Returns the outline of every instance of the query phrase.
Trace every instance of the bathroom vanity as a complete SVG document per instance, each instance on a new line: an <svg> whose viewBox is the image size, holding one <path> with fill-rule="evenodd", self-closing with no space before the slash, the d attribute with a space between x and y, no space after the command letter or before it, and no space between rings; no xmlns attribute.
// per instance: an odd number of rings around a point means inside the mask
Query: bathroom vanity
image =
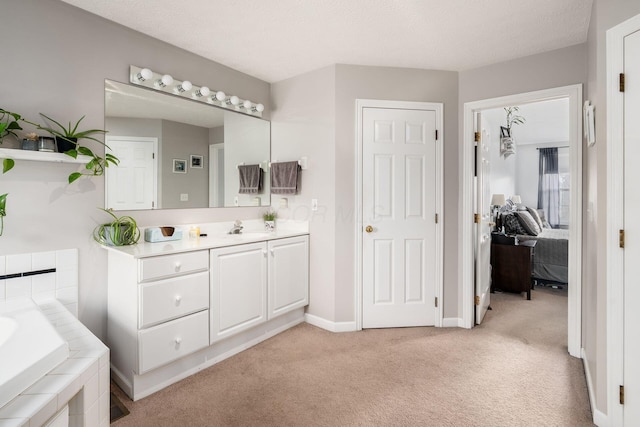
<svg viewBox="0 0 640 427"><path fill-rule="evenodd" d="M132 247L108 248L108 344L111 350L111 366L114 379L132 399L137 400L218 362L304 321L304 308L308 303L309 276L308 259L308 230L305 226L281 227L274 233L248 231L237 235L226 234L227 224L208 224L200 227L208 235L197 240L184 239L168 243L140 243Z"/></svg>

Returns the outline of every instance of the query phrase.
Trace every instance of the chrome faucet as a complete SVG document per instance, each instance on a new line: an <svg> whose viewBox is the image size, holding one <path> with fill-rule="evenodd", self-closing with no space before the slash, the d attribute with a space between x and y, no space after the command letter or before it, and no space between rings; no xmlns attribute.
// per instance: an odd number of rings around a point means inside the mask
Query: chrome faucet
<svg viewBox="0 0 640 427"><path fill-rule="evenodd" d="M243 229L242 223L240 220L236 220L233 227L231 229L228 233L229 234L241 234L242 229Z"/></svg>

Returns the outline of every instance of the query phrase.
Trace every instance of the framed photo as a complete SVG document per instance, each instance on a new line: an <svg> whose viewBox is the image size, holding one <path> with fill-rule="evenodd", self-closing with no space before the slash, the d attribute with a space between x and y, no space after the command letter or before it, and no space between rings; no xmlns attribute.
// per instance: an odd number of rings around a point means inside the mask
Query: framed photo
<svg viewBox="0 0 640 427"><path fill-rule="evenodd" d="M190 160L191 168L203 168L203 156L199 155L190 155Z"/></svg>
<svg viewBox="0 0 640 427"><path fill-rule="evenodd" d="M180 159L173 159L173 173L187 173L187 165L186 160Z"/></svg>

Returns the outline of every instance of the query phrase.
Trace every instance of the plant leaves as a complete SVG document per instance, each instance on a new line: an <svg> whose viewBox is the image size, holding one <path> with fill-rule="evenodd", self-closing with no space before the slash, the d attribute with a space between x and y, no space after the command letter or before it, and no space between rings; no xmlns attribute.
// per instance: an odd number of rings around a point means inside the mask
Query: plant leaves
<svg viewBox="0 0 640 427"><path fill-rule="evenodd" d="M72 183L82 176L83 175L79 172L73 172L75 173L71 173L68 178L68 183L70 184Z"/></svg>
<svg viewBox="0 0 640 427"><path fill-rule="evenodd" d="M75 159L77 159L78 151L74 149L72 149L64 152L64 154L65 154Z"/></svg>
<svg viewBox="0 0 640 427"><path fill-rule="evenodd" d="M80 153L81 154L93 157L95 157L94 153L87 147L83 146L79 146L77 149Z"/></svg>
<svg viewBox="0 0 640 427"><path fill-rule="evenodd" d="M12 159L5 158L4 160L3 158L3 173L5 173L12 169L14 167L15 163L16 162Z"/></svg>
<svg viewBox="0 0 640 427"><path fill-rule="evenodd" d="M9 122L7 129L18 130L22 130L22 129L18 122L14 121L10 121L12 122Z"/></svg>

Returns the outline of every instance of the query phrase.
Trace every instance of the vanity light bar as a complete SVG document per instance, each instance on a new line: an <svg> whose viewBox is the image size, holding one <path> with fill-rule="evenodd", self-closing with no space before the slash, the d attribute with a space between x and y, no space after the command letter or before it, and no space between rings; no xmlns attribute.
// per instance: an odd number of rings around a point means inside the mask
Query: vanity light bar
<svg viewBox="0 0 640 427"><path fill-rule="evenodd" d="M234 95L229 96L220 90L213 90L206 86L197 86L186 80L180 81L167 74L157 73L147 68L142 68L132 65L130 67L130 82L134 84L142 86L158 91L169 93L201 102L222 107L235 111L254 116L261 117L265 107L263 104L257 104L249 100L244 100Z"/></svg>

